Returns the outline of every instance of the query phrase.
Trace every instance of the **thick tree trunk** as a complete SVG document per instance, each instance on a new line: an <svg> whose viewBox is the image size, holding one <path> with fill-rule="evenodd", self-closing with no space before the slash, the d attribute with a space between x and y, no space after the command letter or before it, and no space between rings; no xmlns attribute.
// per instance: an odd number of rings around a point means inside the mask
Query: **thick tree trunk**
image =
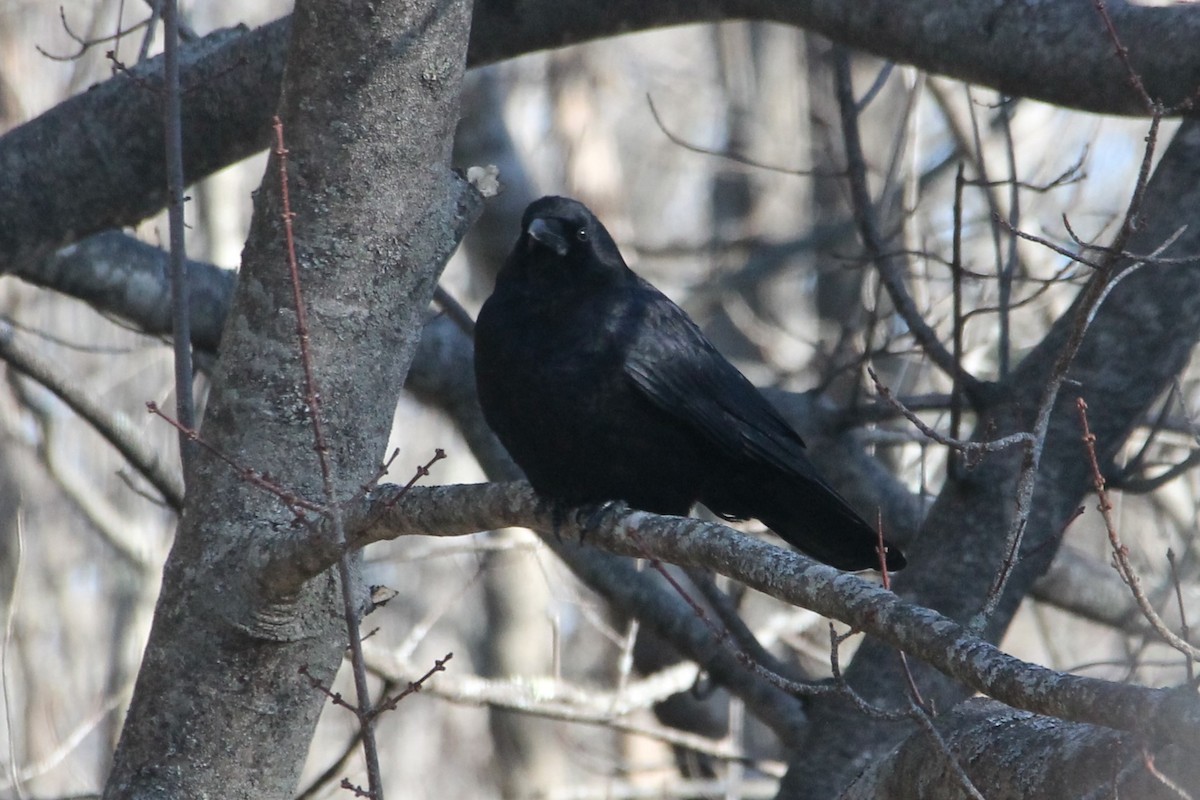
<svg viewBox="0 0 1200 800"><path fill-rule="evenodd" d="M330 0L311 0L296 7L280 114L286 127L292 207L313 359L336 490L343 500L372 478L437 275L456 242L471 191L447 169L470 21L470 2L385 2L351 6ZM288 798L295 787L324 698L299 671L302 667L326 686L332 682L347 643L337 578L328 571L293 592L280 593L263 569L272 546L295 532L293 516L276 497L248 483L217 458L202 454L189 478L190 495L165 572L156 617L105 796L109 798L176 797ZM278 158L272 157L265 175L202 432L208 444L310 501L325 502L305 395L282 229Z"/></svg>

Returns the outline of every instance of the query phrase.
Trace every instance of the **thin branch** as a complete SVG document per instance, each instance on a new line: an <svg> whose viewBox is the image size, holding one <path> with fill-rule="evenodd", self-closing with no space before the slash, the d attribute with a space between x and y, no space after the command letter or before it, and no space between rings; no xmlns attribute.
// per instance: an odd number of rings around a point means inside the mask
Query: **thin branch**
<svg viewBox="0 0 1200 800"><path fill-rule="evenodd" d="M38 454L49 475L96 532L103 542L136 571L148 577L151 570L157 571L158 565L151 566L152 559L144 553L144 542L138 532L131 531L129 522L73 464L59 455L58 441L61 427L48 402L50 396L32 391L33 387L15 378L15 373L10 373L10 384L15 394L38 421L42 432L37 443ZM151 503L162 504L158 497L146 497ZM130 485L131 490L138 492L138 488Z"/></svg>
<svg viewBox="0 0 1200 800"><path fill-rule="evenodd" d="M962 245L964 164L960 161L956 170L953 214L952 257L951 261L953 324L953 358L956 365L964 362L964 336L965 320L963 310L963 278ZM962 388L956 372L952 377L950 420L950 435L955 439L960 439L962 414ZM1001 323L1001 375L1006 374L1007 316L1003 289L1000 315ZM947 467L951 478L958 478L962 464L952 451ZM878 383L873 374L871 379Z"/></svg>
<svg viewBox="0 0 1200 800"><path fill-rule="evenodd" d="M151 12L150 16L146 22L146 30L138 51L138 64L148 59L150 48L153 42L155 30L162 15L163 0L148 0ZM177 32L181 34L179 20L176 14L175 28Z"/></svg>
<svg viewBox="0 0 1200 800"><path fill-rule="evenodd" d="M17 741L17 728L14 722L15 711L10 683L8 677L8 660L13 646L17 607L25 566L24 523L22 510L18 508L14 544L11 556L13 560L11 583L4 605L4 617L3 638L0 642L0 694L4 702L4 712L5 734L11 783L18 798L23 796L21 784L22 777L18 768Z"/></svg>
<svg viewBox="0 0 1200 800"><path fill-rule="evenodd" d="M1173 632L1160 617L1141 586L1141 579L1129 560L1128 548L1121 541L1111 512L1113 507L1108 497L1103 476L1098 463L1095 446L1096 440L1089 427L1086 411L1087 405L1083 398L1078 398L1076 404L1092 474L1093 484L1099 500L1098 507L1103 517L1114 557L1114 564L1123 581L1128 585L1144 616L1165 643L1194 661L1200 660L1200 650Z"/></svg>
<svg viewBox="0 0 1200 800"><path fill-rule="evenodd" d="M980 630L994 612L1019 558L1021 545L1032 508L1033 492L1052 413L1062 385L1089 328L1104 301L1119 281L1143 265L1139 261L1121 269L1119 257L1112 254L1123 252L1129 238L1136 229L1148 182L1160 116L1156 115L1151 122L1137 183L1134 188L1121 230L1077 299L1071 330L1046 379L1033 428L1033 439L1017 477L1016 511L1006 539L1006 556L980 610L971 623L973 629ZM1156 249L1156 254L1169 246L1169 241Z"/></svg>
<svg viewBox="0 0 1200 800"><path fill-rule="evenodd" d="M439 283L435 287L433 300L442 310L460 329L467 336L473 339L475 323L471 315L454 296Z"/></svg>
<svg viewBox="0 0 1200 800"><path fill-rule="evenodd" d="M1003 219L997 215L993 217L994 221L1003 227L1014 236L1040 245L1072 261L1096 270L1102 269L1100 264L1085 258L1076 252L1067 249L1048 239L1012 227L1008 220Z"/></svg>
<svg viewBox="0 0 1200 800"><path fill-rule="evenodd" d="M1180 617L1180 633L1182 640L1190 641L1190 631L1187 619L1186 607L1184 602L1181 583L1175 554L1173 550L1168 548L1166 556L1170 567L1171 580ZM1185 665L1189 683L1194 682L1195 678L1194 669L1194 660L1185 658Z"/></svg>
<svg viewBox="0 0 1200 800"><path fill-rule="evenodd" d="M293 214L290 204L286 149L282 122L277 115L274 119L275 148L274 153L278 160L282 209L281 218L284 228L287 260L296 318L296 330L304 376L304 391L322 478L322 488L329 522L339 545L344 546L346 537L341 510L338 505L329 445L325 435L320 393L314 373L314 365L309 346L309 330L293 233ZM351 563L355 553L344 549L337 561L344 616L349 643L352 670L357 699L355 714L363 731L362 744L368 777L369 795L373 800L384 800L384 789L377 742L374 733L376 714L372 702L363 652L360 625L360 608L356 594L360 581Z"/></svg>
<svg viewBox="0 0 1200 800"><path fill-rule="evenodd" d="M178 14L177 0L162 0L164 39L164 83L163 106L172 307L176 417L186 429L196 428L193 389L194 370L192 362L190 312L188 293L188 264L186 256L184 209L184 193L185 184L182 149L181 92L180 84ZM185 486L197 451L196 443L181 432L179 437L180 455Z"/></svg>
<svg viewBox="0 0 1200 800"><path fill-rule="evenodd" d="M197 443L207 451L221 460L237 473L240 479L276 496L296 515L297 519L304 519L306 511L320 513L324 512L324 506L309 501L277 483L267 474L241 464L206 441L196 430L187 428L161 410L154 401L148 401L146 405L148 413L158 416L191 440Z"/></svg>
<svg viewBox="0 0 1200 800"><path fill-rule="evenodd" d="M1009 238L1007 252L999 269L998 282L998 297L1000 328L998 348L999 363L998 367L999 379L1003 381L1008 378L1011 353L1011 301L1012 285L1019 259L1019 251L1016 238ZM1011 98L1000 108L1010 182L1009 220L1012 227L1019 227L1021 205L1017 167L1016 149L1011 122ZM994 240L998 249L1000 245L999 230L993 227ZM1073 166L1065 175L1075 171Z"/></svg>
<svg viewBox="0 0 1200 800"><path fill-rule="evenodd" d="M1143 763L1147 771L1164 786L1171 791L1181 800L1193 800L1192 795L1163 773L1156 767L1154 755L1148 749L1143 749L1142 753L1143 757Z"/></svg>
<svg viewBox="0 0 1200 800"><path fill-rule="evenodd" d="M1113 486L1126 493L1133 494L1147 494L1158 489L1190 471L1200 463L1200 449L1190 451L1186 457L1181 461L1172 465L1162 473L1153 477L1137 477L1129 476L1123 473L1109 481Z"/></svg>
<svg viewBox="0 0 1200 800"><path fill-rule="evenodd" d="M693 686L700 669L692 662L684 662L626 684L622 689L612 692L580 687L554 677L521 676L510 680L457 674L440 676L437 681L423 688L422 692L459 704L480 705L578 724L602 725L664 742L725 760L745 760L745 753L722 742L662 726L635 721L629 717ZM375 646L366 649L368 664L373 673L397 684L408 683L419 672L417 667L391 650Z"/></svg>
<svg viewBox="0 0 1200 800"><path fill-rule="evenodd" d="M1128 49L1122 43L1113 21L1108 12L1105 0L1094 0L1093 4L1104 24L1107 35L1115 47L1116 53L1124 68L1130 85L1139 98L1148 114L1154 115L1156 104L1147 91L1140 75L1131 62Z"/></svg>
<svg viewBox="0 0 1200 800"><path fill-rule="evenodd" d="M124 29L119 28L115 33L100 37L92 38L81 37L73 31L67 21L64 7L59 6L59 14L62 28L71 39L75 42L79 49L74 53L66 55L55 55L35 43L34 47L40 55L50 60L60 62L68 62L78 60L91 48L109 41L119 40L121 36L126 35L145 27L149 24L150 20L144 20Z"/></svg>
<svg viewBox="0 0 1200 800"><path fill-rule="evenodd" d="M970 374L955 360L923 317L904 284L903 264L888 254L867 186L866 168L858 125L857 105L853 95L848 53L845 48L834 47L836 90L842 121L848 180L855 218L866 254L875 265L880 278L896 310L922 349L937 366L960 383L965 394L974 401L979 400L984 391L980 381Z"/></svg>
<svg viewBox="0 0 1200 800"><path fill-rule="evenodd" d="M872 367L868 366L867 370L879 395L916 427L928 438L953 450L964 454L970 463L978 460L985 453L1001 451L1022 444L1027 444L1033 442L1033 435L1026 432L1020 432L996 439L985 441L975 441L961 440L945 436L929 426L895 397L889 388L881 382L877 374Z"/></svg>
<svg viewBox="0 0 1200 800"><path fill-rule="evenodd" d="M89 393L76 386L33 352L18 342L11 327L0 323L0 356L10 367L40 384L57 396L120 452L133 468L147 480L171 507L177 511L183 508L183 487L177 473L162 462L157 453L143 442L134 424L129 418L102 405Z"/></svg>
<svg viewBox="0 0 1200 800"><path fill-rule="evenodd" d="M974 800L987 800L971 780L959 760L951 751L948 744L935 727L928 712L921 705L913 704L911 718L917 722L918 726L932 741L936 750L941 754L949 766L952 773L965 793Z"/></svg>
<svg viewBox="0 0 1200 800"><path fill-rule="evenodd" d="M811 176L833 177L839 174L817 169L799 169L767 164L733 152L717 150L690 143L668 129L662 119L650 95L646 94L646 100L655 123L661 132L674 144L688 151L704 155L716 157L754 168L781 174L806 177Z"/></svg>
<svg viewBox="0 0 1200 800"><path fill-rule="evenodd" d="M323 772L312 780L307 787L297 793L292 800L311 800L316 797L323 796L325 788L344 772L354 754L361 744L363 735L363 727L356 728L340 754ZM386 693L392 691L395 687L395 683L386 679L381 688L381 692Z"/></svg>

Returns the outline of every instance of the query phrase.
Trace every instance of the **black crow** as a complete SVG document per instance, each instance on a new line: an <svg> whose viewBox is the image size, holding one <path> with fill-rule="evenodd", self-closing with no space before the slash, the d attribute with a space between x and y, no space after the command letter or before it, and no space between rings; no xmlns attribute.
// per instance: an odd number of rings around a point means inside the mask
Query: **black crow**
<svg viewBox="0 0 1200 800"><path fill-rule="evenodd" d="M806 455L804 442L756 388L716 350L683 310L627 267L612 237L587 207L569 198L546 197L532 203L523 215L521 235L497 278L495 290L479 312L474 363L484 417L539 494L561 508L621 500L636 508L661 514L686 515L696 501L726 519L757 518L796 549L833 566L851 571L878 567L877 534L819 475ZM906 564L898 548L885 543L887 569L896 571Z"/></svg>

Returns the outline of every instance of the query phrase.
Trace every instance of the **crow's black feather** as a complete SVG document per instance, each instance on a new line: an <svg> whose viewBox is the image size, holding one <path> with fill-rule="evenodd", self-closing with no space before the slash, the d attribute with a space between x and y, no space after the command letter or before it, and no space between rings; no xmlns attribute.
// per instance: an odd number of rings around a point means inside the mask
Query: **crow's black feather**
<svg viewBox="0 0 1200 800"><path fill-rule="evenodd" d="M498 277L495 290L480 312L476 333L476 377L484 416L538 493L558 504L584 505L619 499L646 511L684 516L697 501L726 518L757 518L797 549L841 569L878 568L877 535L818 474L806 455L804 442L755 387L714 348L684 311L627 267L609 233L585 206L567 198L546 197L530 205L523 218L521 235ZM887 544L887 568L902 568L906 560L897 548Z"/></svg>

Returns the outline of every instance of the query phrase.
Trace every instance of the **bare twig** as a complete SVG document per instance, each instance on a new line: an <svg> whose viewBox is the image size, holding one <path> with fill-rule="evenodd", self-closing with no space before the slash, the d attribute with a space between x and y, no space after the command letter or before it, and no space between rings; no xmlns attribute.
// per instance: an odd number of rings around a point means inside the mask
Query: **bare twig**
<svg viewBox="0 0 1200 800"><path fill-rule="evenodd" d="M1114 23L1109 14L1105 0L1094 0L1094 5L1105 26L1106 31L1115 48L1118 57L1125 69L1130 85L1141 100L1146 111L1152 115L1155 113L1156 103L1150 96L1145 87L1140 75L1133 66L1129 56L1129 51L1122 43Z"/></svg>
<svg viewBox="0 0 1200 800"><path fill-rule="evenodd" d="M772 656L765 662L742 647L729 628L722 628L709 618L705 611L645 545L636 530L631 528L626 531L632 541L642 549L644 558L667 582L709 629L719 645L728 648L731 653L744 667L783 691L795 696L808 697L837 694L848 699L864 714L880 719L893 720L903 718L908 711L893 711L876 707L866 701L839 675L837 659L837 644L839 640L835 636L831 656L831 663L836 681L833 687L798 681L788 677L774 668L776 661ZM761 653L763 648L759 647L754 652ZM751 640L758 644L751 635Z"/></svg>
<svg viewBox="0 0 1200 800"><path fill-rule="evenodd" d="M998 299L1000 332L998 346L998 372L1000 381L1008 378L1011 352L1011 301L1012 287L1019 259L1019 251L1016 238L1009 238L1007 251L998 269ZM1010 182L1009 195L1009 220L1012 228L1019 227L1021 212L1019 184L1017 177L1016 148L1012 131L1011 118L1012 105L1010 97L1000 110ZM996 249L1000 247L999 230L993 226L992 230Z"/></svg>
<svg viewBox="0 0 1200 800"><path fill-rule="evenodd" d="M1067 249L1048 239L1012 227L1008 221L998 216L993 217L994 221L1003 227L1014 236L1040 245L1072 261L1096 270L1101 269L1101 264L1085 258L1078 253Z"/></svg>
<svg viewBox="0 0 1200 800"><path fill-rule="evenodd" d="M650 95L646 94L647 103L656 124L661 132L674 144L688 151L724 159L747 166L781 174L800 176L818 176L829 177L839 174L815 169L797 169L767 164L736 153L711 149L690 143L669 130L663 121Z"/></svg>
<svg viewBox="0 0 1200 800"><path fill-rule="evenodd" d="M429 476L432 465L437 462L446 458L446 452L439 448L435 450L433 456L424 464L418 466L413 475L396 496L390 499L389 503L393 505L397 502L420 480Z"/></svg>
<svg viewBox="0 0 1200 800"><path fill-rule="evenodd" d="M445 664L453 657L453 653L447 653L443 658L436 660L433 666L415 680L409 681L406 687L399 693L389 698L385 697L373 712L376 716L384 711L393 710L407 697L420 691L426 682L436 674L445 671Z"/></svg>
<svg viewBox="0 0 1200 800"><path fill-rule="evenodd" d="M18 769L18 743L17 728L14 722L14 707L11 689L8 678L8 661L12 648L15 627L17 606L25 565L23 512L18 508L14 546L12 552L13 563L11 583L4 605L4 619L3 638L0 642L0 694L4 701L4 712L5 734L11 783L18 798L24 796L21 784L22 777Z"/></svg>
<svg viewBox="0 0 1200 800"><path fill-rule="evenodd" d="M475 323L469 312L439 283L435 287L433 300L442 310L459 328L467 336L473 339Z"/></svg>
<svg viewBox="0 0 1200 800"><path fill-rule="evenodd" d="M970 462L979 458L985 453L996 452L1018 445L1030 443L1034 437L1031 433L1021 432L996 439L985 441L971 441L955 439L944 435L929 426L892 394L891 390L882 383L873 368L868 366L867 371L872 380L877 391L887 402L931 440L964 454Z"/></svg>
<svg viewBox="0 0 1200 800"><path fill-rule="evenodd" d="M337 758L319 775L310 782L307 787L297 793L292 800L311 800L316 797L324 795L325 787L334 782L338 776L342 774L362 742L363 730L360 726L354 732ZM380 692L385 694L393 690L396 682L385 680Z"/></svg>
<svg viewBox="0 0 1200 800"><path fill-rule="evenodd" d="M150 7L150 16L146 22L146 30L138 51L138 63L145 61L149 55L149 51L153 41L155 29L162 15L162 8L165 0L147 0ZM179 32L180 25L176 14L175 29Z"/></svg>
<svg viewBox="0 0 1200 800"><path fill-rule="evenodd" d="M174 367L177 419L186 429L196 428L193 389L194 370L192 362L188 267L186 254L184 210L184 175L182 151L181 92L179 74L179 45L177 0L162 0L164 39L164 83L163 106L166 174L167 181L169 245L173 330ZM186 484L196 452L195 441L181 432L179 437L180 453L186 492Z"/></svg>
<svg viewBox="0 0 1200 800"><path fill-rule="evenodd" d="M1190 471L1200 463L1200 449L1193 450L1181 461L1172 465L1160 474L1153 477L1134 477L1124 472L1109 482L1115 487L1128 494L1147 494L1154 491Z"/></svg>
<svg viewBox="0 0 1200 800"><path fill-rule="evenodd" d="M961 161L956 170L953 212L953 228L951 270L952 284L953 332L953 358L956 364L963 364L964 347L963 280L962 244L964 167ZM950 417L950 436L956 440L960 438L962 413L962 388L956 372L952 377ZM1007 308L1002 300L1000 312L1002 333L1001 340L1001 373L1003 376L1005 359ZM957 478L962 465L951 448L948 468L951 478Z"/></svg>
<svg viewBox="0 0 1200 800"><path fill-rule="evenodd" d="M304 376L304 392L321 472L323 493L330 523L337 541L343 550L337 564L357 702L354 712L363 731L362 746L368 776L369 796L374 800L384 800L384 790L377 743L374 734L375 717L363 654L360 627L360 609L355 593L360 581L351 563L356 554L345 547L346 538L342 512L338 505L329 445L325 435L321 399L314 371L314 366L309 344L309 330L296 253L287 171L287 154L282 121L277 115L273 121L282 205L281 219L284 227L287 260L296 318L296 330Z"/></svg>
<svg viewBox="0 0 1200 800"><path fill-rule="evenodd" d="M115 33L100 37L92 38L81 37L73 31L67 21L64 8L60 5L59 12L62 28L79 48L76 52L66 55L56 55L49 52L36 43L33 47L44 57L53 61L66 62L77 60L85 54L90 48L109 41L119 40L121 36L128 34L147 26L150 20L144 20L124 29L119 28Z"/></svg>
<svg viewBox="0 0 1200 800"><path fill-rule="evenodd" d="M742 760L747 757L741 750L703 736L678 731L666 726L638 721L635 714L693 686L700 670L694 663L683 662L630 682L613 693L575 685L556 677L520 676L512 679L490 678L462 674L446 675L425 690L432 696L463 705L482 705L576 724L601 725L688 749L724 760ZM375 646L367 649L368 664L373 673L397 685L407 682L418 669L393 649Z"/></svg>
<svg viewBox="0 0 1200 800"><path fill-rule="evenodd" d="M267 474L240 464L223 452L213 446L194 429L188 428L161 410L155 402L149 401L145 404L148 412L159 417L177 429L180 434L197 443L206 451L220 459L238 474L239 478L278 497L299 519L305 518L305 511L320 513L324 512L324 506L309 501L277 483ZM182 495L179 506L182 507Z"/></svg>
<svg viewBox="0 0 1200 800"><path fill-rule="evenodd" d="M1143 763L1147 771L1164 786L1170 790L1181 800L1193 800L1192 795L1158 769L1155 763L1155 759L1154 754L1147 749L1143 749L1142 753L1143 757Z"/></svg>
<svg viewBox="0 0 1200 800"><path fill-rule="evenodd" d="M829 622L830 643L829 658L834 687L823 687L821 692L808 693L812 696L820 696L820 694L836 694L851 703L862 714L873 719L888 721L899 721L907 718L911 715L908 709L893 710L881 708L870 703L851 687L845 678L841 668L839 649L842 642L861 631L853 630L839 636L832 622Z"/></svg>
<svg viewBox="0 0 1200 800"><path fill-rule="evenodd" d="M1032 498L1051 415L1067 373L1096 314L1116 284L1141 266L1143 262L1136 262L1122 268L1119 256L1112 254L1124 252L1127 241L1136 229L1149 177L1160 117L1156 115L1151 124L1137 182L1120 231L1077 300L1073 326L1046 380L1033 427L1033 438L1017 478L1017 508L1006 541L1006 556L980 611L972 621L972 628L979 630L994 612L1019 558L1020 550L1032 507ZM1169 243L1165 243L1155 251L1160 253Z"/></svg>
<svg viewBox="0 0 1200 800"><path fill-rule="evenodd" d="M903 264L888 254L867 186L866 169L859 132L857 108L850 76L849 55L845 48L836 47L834 56L836 89L841 116L849 185L855 218L866 254L874 264L881 280L896 310L922 349L937 366L958 381L967 397L977 400L983 392L980 382L963 368L941 342L933 328L926 322L904 284Z"/></svg>
<svg viewBox="0 0 1200 800"><path fill-rule="evenodd" d="M1142 588L1140 577L1130 562L1128 549L1121 541L1111 512L1113 507L1108 498L1104 478L1100 469L1095 448L1096 440L1089 427L1087 416L1087 403L1079 397L1076 402L1083 434L1083 439L1088 455L1094 487L1099 500L1098 507L1103 517L1114 557L1114 565L1121 578L1129 587L1143 615L1164 642L1192 660L1200 660L1200 650L1173 632L1160 617Z"/></svg>
<svg viewBox="0 0 1200 800"><path fill-rule="evenodd" d="M1180 616L1180 635L1183 640L1190 641L1190 633L1182 591L1180 578L1175 555L1173 549L1168 548L1167 557L1170 567L1172 583ZM1195 680L1193 659L1185 659L1185 665L1189 684Z"/></svg>
<svg viewBox="0 0 1200 800"><path fill-rule="evenodd" d="M936 750L943 756L964 792L975 800L986 800L984 796L968 776L959 760L951 751L945 740L934 726L929 714L925 708L918 704L914 704L910 716L933 742Z"/></svg>
<svg viewBox="0 0 1200 800"><path fill-rule="evenodd" d="M128 418L103 406L88 393L76 386L33 352L19 343L7 325L0 324L0 356L10 367L45 387L60 399L117 449L136 471L145 478L173 509L181 510L183 502L183 487L178 475L160 460L158 454L142 442Z"/></svg>

